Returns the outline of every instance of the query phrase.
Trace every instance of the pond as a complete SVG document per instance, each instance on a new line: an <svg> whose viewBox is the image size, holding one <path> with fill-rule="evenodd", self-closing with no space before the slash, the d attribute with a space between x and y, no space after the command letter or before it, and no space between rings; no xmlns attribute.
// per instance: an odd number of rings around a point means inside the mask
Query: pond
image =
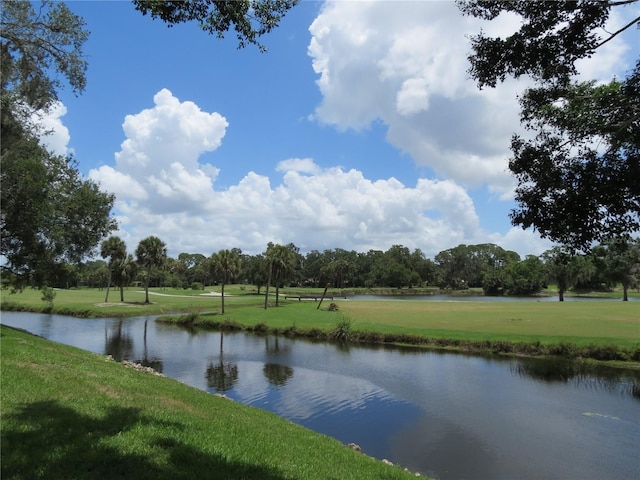
<svg viewBox="0 0 640 480"><path fill-rule="evenodd" d="M555 360L513 359L395 348L343 346L277 337L190 330L155 322L153 317L118 319L80 319L54 315L2 312L1 323L21 328L46 338L98 353L145 364L171 377L205 391L222 393L239 402L275 412L282 417L346 443L356 442L367 455L390 460L411 470L440 479L522 479L526 478L565 479L636 478L640 467L640 371L585 367L571 362Z"/></svg>

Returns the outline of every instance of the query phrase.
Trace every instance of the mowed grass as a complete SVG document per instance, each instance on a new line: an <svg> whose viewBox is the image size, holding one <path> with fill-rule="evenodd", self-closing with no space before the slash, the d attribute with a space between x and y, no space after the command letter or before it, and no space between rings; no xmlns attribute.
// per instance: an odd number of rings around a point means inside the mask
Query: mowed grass
<svg viewBox="0 0 640 480"><path fill-rule="evenodd" d="M201 478L262 480L309 479L406 479L415 477L398 467L389 466L348 448L335 440L303 428L265 411L245 406L187 386L179 382L132 369L101 356L52 342L4 326L0 329L2 367L0 400L1 435L0 472L3 480L42 479L113 479L188 480Z"/></svg>
<svg viewBox="0 0 640 480"><path fill-rule="evenodd" d="M633 302L446 302L398 300L346 300L333 302L338 306L338 311L326 311L328 302L323 303L321 309L317 311L317 303L310 301L289 303L285 307L264 309L257 307L232 310L226 315L226 319L245 325L253 326L264 322L268 327L282 329L292 326L302 329L317 328L328 330L335 328L337 323L345 319L350 320L353 331L377 332L383 334L405 334L433 338L477 341L490 340L521 341L539 341L543 343L571 342L580 345L592 344L631 347L640 345L640 304Z"/></svg>
<svg viewBox="0 0 640 480"><path fill-rule="evenodd" d="M438 339L473 341L539 342L547 344L569 342L578 345L613 345L626 348L638 348L640 344L640 303L616 301L554 302L522 301L514 302L424 301L402 300L324 300L321 309L317 310L318 303L311 300L285 300L285 294L280 295L280 307L274 308L274 297L270 295L269 308L264 310L264 296L255 294L251 287L232 285L225 289L225 316L220 315L221 297L201 295L203 291L168 289L152 289L150 295L151 304L145 306L143 290L130 288L125 291L125 303L119 303L119 291L111 290L108 304L103 304L105 291L96 289L57 290L53 312L98 317L124 316L195 312L206 320L236 322L245 326L264 324L271 329L284 329L288 328L333 330L340 321L349 320L354 331L412 335ZM1 293L3 305L8 302L34 309L46 307L39 291L28 289L18 294ZM332 302L338 306L338 312L326 310ZM219 287L207 287L206 292L220 292Z"/></svg>
<svg viewBox="0 0 640 480"><path fill-rule="evenodd" d="M73 289L56 289L52 313L66 314L89 317L103 317L149 315L192 311L219 311L221 307L221 300L219 296L202 295L211 292L221 293L219 287L211 288L204 290L190 290L163 288L150 289L149 294L150 304L145 304L145 294L142 288L127 287L124 291L124 302L120 302L120 293L118 289L110 289L108 303L104 303L106 291L102 289L89 288ZM27 288L21 292L11 293L7 290L1 290L0 297L3 304L13 304L20 305L33 309L44 309L48 305L41 300L42 294L39 290ZM229 289L234 293L228 295L225 291L225 303L227 307L246 305L258 305L264 303L264 298L236 287Z"/></svg>
<svg viewBox="0 0 640 480"><path fill-rule="evenodd" d="M633 302L430 302L404 301L348 301L339 303L340 310L353 321L353 328L384 333L401 331L405 333L437 338L481 340L538 341L549 343L568 341L580 344L615 344L621 346L632 346L640 343L640 304Z"/></svg>

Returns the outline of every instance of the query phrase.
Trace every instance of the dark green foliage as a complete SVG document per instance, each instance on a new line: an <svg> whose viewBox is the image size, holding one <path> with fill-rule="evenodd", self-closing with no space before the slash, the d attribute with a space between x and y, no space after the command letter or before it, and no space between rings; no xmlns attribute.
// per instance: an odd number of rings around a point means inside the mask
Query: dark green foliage
<svg viewBox="0 0 640 480"><path fill-rule="evenodd" d="M150 304L149 299L148 291L152 276L154 272L162 268L165 264L167 257L167 251L166 244L156 236L150 236L140 241L135 253L137 263L140 268L145 290L145 303Z"/></svg>
<svg viewBox="0 0 640 480"><path fill-rule="evenodd" d="M101 191L97 184L83 178L78 171L76 162L72 158L55 155L45 149L38 138L42 133L30 118L35 110L42 111L52 106L65 78L76 94L84 90L86 65L81 48L87 36L82 19L72 14L63 3L42 2L37 13L32 2L3 2L0 12L1 118L0 132L1 184L1 203L0 226L3 238L0 253L6 260L2 266L3 274L10 273L15 288L69 282L69 265L78 264L84 257L92 253L98 242L117 227L110 217L114 197Z"/></svg>
<svg viewBox="0 0 640 480"><path fill-rule="evenodd" d="M14 122L9 129L2 125L0 146L2 162L0 175L1 191L1 205L0 226L3 236L0 252L7 260L2 270L14 273L18 289L26 285L38 286L56 282L57 278L63 275L67 264L76 264L93 251L97 243L115 228L115 222L109 217L114 199L113 195L101 192L97 184L82 178L73 159L52 155L43 148L34 137ZM17 136L15 129L22 130ZM7 117L3 111L3 120Z"/></svg>
<svg viewBox="0 0 640 480"><path fill-rule="evenodd" d="M541 81L564 82L577 73L575 62L580 59L591 56L600 43L597 33L606 24L613 1L583 1L535 2L524 0L470 0L456 2L463 13L487 20L493 20L506 11L520 16L522 22L519 30L506 38L494 37L487 37L482 33L471 37L473 54L469 58L471 65L469 72L481 87L494 87L508 77L519 77L528 74Z"/></svg>
<svg viewBox="0 0 640 480"><path fill-rule="evenodd" d="M531 89L521 99L523 125L537 135L531 141L514 135L511 147L514 156L510 161L509 167L519 181L515 196L520 206L510 214L513 222L526 228L533 226L544 236L587 252L594 241L606 242L614 238L624 237L640 229L640 151L640 123L637 119L637 112L640 108L640 62L629 77L623 82L614 81L609 84L597 85L593 82L578 83L562 89Z"/></svg>
<svg viewBox="0 0 640 480"><path fill-rule="evenodd" d="M239 252L234 249L232 250L224 249L211 255L208 263L211 275L214 279L220 283L221 287L221 313L225 314L225 308L224 293L225 285L233 280L238 275L240 268L240 259Z"/></svg>
<svg viewBox="0 0 640 480"><path fill-rule="evenodd" d="M299 0L229 0L225 1L211 0L181 0L177 1L153 0L132 0L138 10L144 15L150 14L152 18L162 20L170 26L181 23L190 22L196 22L202 30L210 34L215 34L219 38L223 38L225 34L232 26L236 33L239 48L245 47L247 43L257 45L262 51L267 50L257 39L278 26L279 22L288 10L297 4Z"/></svg>
<svg viewBox="0 0 640 480"><path fill-rule="evenodd" d="M328 338L334 341L342 342L346 342L350 340L352 333L352 323L349 318L343 317L336 325L335 329L329 332Z"/></svg>
<svg viewBox="0 0 640 480"><path fill-rule="evenodd" d="M18 1L3 2L0 17L2 81L3 96L10 94L15 99L19 99L35 110L47 109L57 98L57 93L64 85L62 78L68 82L76 94L82 93L86 84L85 73L87 64L81 49L89 34L84 28L86 22L69 10L65 3L56 3L47 0L37 3ZM37 12L33 6L39 7ZM3 101L3 111L6 106Z"/></svg>
<svg viewBox="0 0 640 480"><path fill-rule="evenodd" d="M627 237L640 229L640 138L640 124L637 113L640 108L640 62L623 78L600 86L593 82L575 82L576 61L589 57L601 46L627 29L640 25L638 16L614 33L603 29L613 8L622 8L638 0L535 2L524 0L469 0L457 2L463 13L491 21L507 11L521 18L520 29L504 38L491 38L482 33L471 38L472 48L470 73L480 87L494 87L508 77L531 76L538 84L521 95L521 122L532 138L514 136L511 143L513 156L508 165L517 180L516 199L519 206L511 212L512 223L526 228L533 227L544 237L587 253L594 242L604 243L612 238Z"/></svg>
<svg viewBox="0 0 640 480"><path fill-rule="evenodd" d="M268 327L265 323L261 322L252 327L252 331L255 333L265 333L268 331Z"/></svg>

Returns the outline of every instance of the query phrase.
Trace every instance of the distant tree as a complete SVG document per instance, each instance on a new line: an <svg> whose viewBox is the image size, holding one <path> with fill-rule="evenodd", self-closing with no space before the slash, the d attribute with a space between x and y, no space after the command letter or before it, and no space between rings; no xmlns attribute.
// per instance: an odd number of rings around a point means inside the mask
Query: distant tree
<svg viewBox="0 0 640 480"><path fill-rule="evenodd" d="M225 249L211 255L210 260L213 275L219 280L221 287L221 313L224 314L225 312L224 289L226 284L236 277L240 269L240 258L237 251Z"/></svg>
<svg viewBox="0 0 640 480"><path fill-rule="evenodd" d="M132 255L128 254L115 266L114 273L114 283L119 287L120 293L120 301L124 303L124 287L129 285L137 273L137 265Z"/></svg>
<svg viewBox="0 0 640 480"><path fill-rule="evenodd" d="M48 307L49 311L52 310L54 301L56 296L56 293L54 289L48 286L44 286L40 289L42 293L42 295L41 300L48 303Z"/></svg>
<svg viewBox="0 0 640 480"><path fill-rule="evenodd" d="M93 288L100 288L107 283L108 271L106 262L98 259L99 260L92 260L80 265L80 281L84 284Z"/></svg>
<svg viewBox="0 0 640 480"><path fill-rule="evenodd" d="M623 301L628 301L628 289L638 286L640 279L640 239L636 239L632 241L627 241L622 238L617 241L612 240L606 245L605 264L605 275L610 282L614 284L619 283L623 288Z"/></svg>
<svg viewBox="0 0 640 480"><path fill-rule="evenodd" d="M437 276L435 263L430 259L426 258L423 252L419 249L415 249L411 256L411 263L412 269L419 274L422 283L426 283L428 285L435 285Z"/></svg>
<svg viewBox="0 0 640 480"><path fill-rule="evenodd" d="M136 260L139 266L142 270L145 292L145 303L149 304L149 284L154 270L159 269L164 265L167 255L167 251L165 243L155 236L150 236L141 240L135 252Z"/></svg>
<svg viewBox="0 0 640 480"><path fill-rule="evenodd" d="M133 0L136 9L144 15L150 14L152 18L162 20L170 26L181 23L190 22L196 22L202 30L210 34L216 34L218 38L223 38L225 34L232 26L236 33L239 49L249 44L257 45L261 51L267 50L257 39L278 26L280 20L288 10L297 4L300 0L189 0L169 1L147 0Z"/></svg>
<svg viewBox="0 0 640 480"><path fill-rule="evenodd" d="M302 276L302 281L303 285L317 287L321 285L321 278L323 275L322 270L329 262L325 259L325 255L321 252L317 250L312 250L307 253L304 260L301 274Z"/></svg>
<svg viewBox="0 0 640 480"><path fill-rule="evenodd" d="M108 276L106 289L105 302L108 302L109 291L115 269L119 269L120 264L126 257L126 245L123 240L116 236L112 236L102 242L101 247L100 254L103 259L109 258L107 267L108 269Z"/></svg>
<svg viewBox="0 0 640 480"><path fill-rule="evenodd" d="M246 278L252 285L256 286L258 295L260 294L261 287L267 285L268 269L267 262L263 254L257 254L259 255L249 256L244 260L244 274Z"/></svg>
<svg viewBox="0 0 640 480"><path fill-rule="evenodd" d="M203 284L207 284L208 276L207 268L205 268L206 261L207 259L205 255L197 253L193 254L187 253L180 253L178 256L178 260L184 267L184 287L187 288L195 281L201 282Z"/></svg>
<svg viewBox="0 0 640 480"><path fill-rule="evenodd" d="M267 284L267 290L265 300L265 308L266 310L268 295L268 289L271 282L276 286L276 306L279 306L279 289L296 270L298 266L298 252L293 249L291 245L287 246L276 244L269 242L265 257L266 257L269 274L268 276L270 280Z"/></svg>
<svg viewBox="0 0 640 480"><path fill-rule="evenodd" d="M527 255L524 260L511 263L504 268L505 278L506 276L505 292L509 295L530 295L538 293L547 286L547 277L544 263L537 256L531 255Z"/></svg>
<svg viewBox="0 0 640 480"><path fill-rule="evenodd" d="M582 255L575 255L569 247L563 246L559 246L546 251L541 256L545 264L550 280L557 284L559 301L564 301L564 293L575 285L579 281L583 281L594 274L594 270L593 265L587 257Z"/></svg>
<svg viewBox="0 0 640 480"><path fill-rule="evenodd" d="M493 20L503 13L515 14L521 19L519 30L504 37L488 37L484 33L471 37L470 73L480 87L494 87L508 77L531 76L538 84L521 95L521 123L533 136L527 139L514 134L511 144L513 155L508 166L517 179L516 198L518 207L511 212L512 223L526 228L534 227L542 236L587 253L595 241L606 242L609 238L626 237L640 229L640 142L640 61L624 79L598 86L595 82L576 82L577 61L592 56L596 50L627 29L640 26L640 17L634 18L615 32L606 32L604 27L612 11L635 3L639 0L539 2L524 0L459 0L458 4L463 13L487 20Z"/></svg>

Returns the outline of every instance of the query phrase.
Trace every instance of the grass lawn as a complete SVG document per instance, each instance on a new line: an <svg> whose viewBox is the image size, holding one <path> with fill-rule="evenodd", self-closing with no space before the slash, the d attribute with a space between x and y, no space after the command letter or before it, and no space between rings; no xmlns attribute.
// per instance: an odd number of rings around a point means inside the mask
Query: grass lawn
<svg viewBox="0 0 640 480"><path fill-rule="evenodd" d="M539 302L534 300L518 302L454 302L379 300L333 300L339 311L327 311L331 301L325 299L320 310L316 309L318 302L310 301L285 300L285 295L281 294L281 307L273 308L274 298L270 296L270 308L264 309L264 297L256 295L251 289L231 284L225 290L226 314L220 315L220 297L202 295L203 291L162 289L153 289L150 293L151 304L144 305L144 292L138 289L125 290L125 303L119 303L119 291L110 292L110 303L104 304L104 289L56 290L53 313L83 315L89 317L104 317L193 312L199 315L198 322L231 322L250 327L261 325L278 330L291 329L332 331L341 322L349 322L351 331L387 335L406 335L453 341L440 346L455 346L455 342L526 342L546 345L566 343L582 347L591 345L628 350L622 357L640 356L640 303L616 301L586 302ZM22 293L10 295L6 290L2 292L3 308L9 308L9 303L25 306L29 309L40 309L46 306L37 290L26 290ZM219 291L219 287L208 287L204 292ZM547 352L529 352L534 355ZM578 357L582 352L574 352Z"/></svg>
<svg viewBox="0 0 640 480"><path fill-rule="evenodd" d="M341 311L352 320L354 329L385 332L395 331L438 338L462 338L476 340L513 340L550 342L569 341L581 344L594 343L632 346L640 343L640 304L633 302L502 302L402 302L384 301L376 302L355 301L339 303Z"/></svg>
<svg viewBox="0 0 640 480"><path fill-rule="evenodd" d="M148 315L192 311L220 311L221 301L219 296L204 295L213 292L220 293L219 287L204 290L162 289L150 289L149 296L150 304L145 304L145 289L130 287L124 290L124 302L120 302L120 293L118 289L110 289L108 303L104 303L106 291L102 289L87 288L64 290L55 290L54 308L53 313L66 314L89 317L106 317ZM41 300L42 295L40 291L27 288L21 292L13 294L6 290L0 291L0 298L3 304L14 304L23 305L31 309L43 309L48 305ZM264 297L236 288L229 289L234 293L229 295L225 292L225 302L226 306L261 305L264 301Z"/></svg>
<svg viewBox="0 0 640 480"><path fill-rule="evenodd" d="M303 428L265 411L245 406L184 385L177 381L134 370L100 356L45 340L7 327L0 327L2 361L0 403L1 432L0 473L3 480L41 479L112 479L189 480L202 478L259 480L406 479L415 477L397 467L389 466L348 448L335 440Z"/></svg>

